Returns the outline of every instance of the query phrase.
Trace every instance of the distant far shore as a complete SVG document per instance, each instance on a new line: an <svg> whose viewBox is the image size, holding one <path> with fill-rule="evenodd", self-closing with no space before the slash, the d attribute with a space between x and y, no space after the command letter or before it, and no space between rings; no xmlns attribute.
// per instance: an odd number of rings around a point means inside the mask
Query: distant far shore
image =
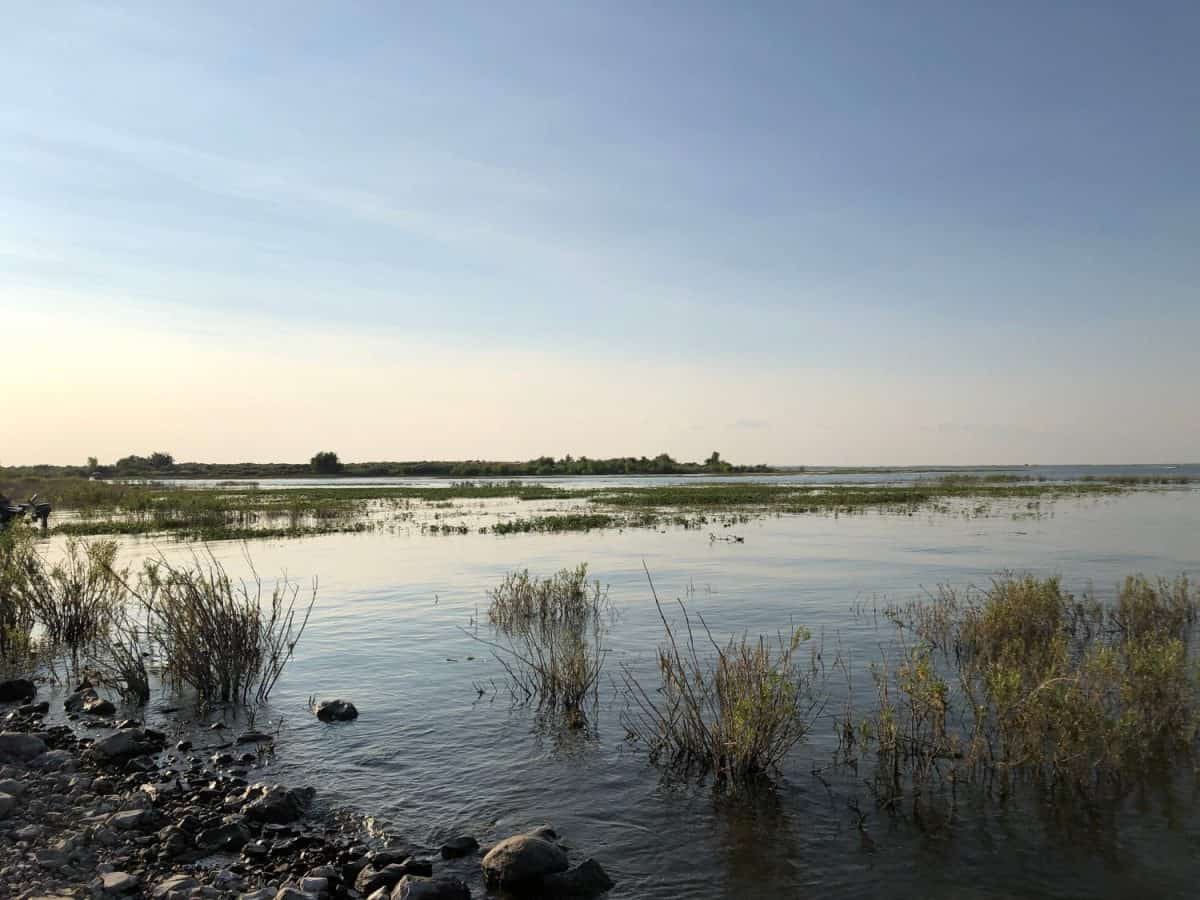
<svg viewBox="0 0 1200 900"><path fill-rule="evenodd" d="M906 473L952 474L962 472L1014 472L1034 468L1111 469L1115 466L1102 464L1061 466L1033 464L867 466L732 464L715 452L703 462L677 461L668 454L636 457L590 458L585 456L541 457L525 461L447 460L342 462L332 451L322 451L306 463L258 462L175 462L171 454L155 453L145 456L128 456L108 465L90 457L83 465L0 465L0 476L10 479L47 478L151 479L260 479L420 477L461 478L582 477L648 475L840 475ZM1127 464L1120 468L1177 468L1167 463Z"/></svg>

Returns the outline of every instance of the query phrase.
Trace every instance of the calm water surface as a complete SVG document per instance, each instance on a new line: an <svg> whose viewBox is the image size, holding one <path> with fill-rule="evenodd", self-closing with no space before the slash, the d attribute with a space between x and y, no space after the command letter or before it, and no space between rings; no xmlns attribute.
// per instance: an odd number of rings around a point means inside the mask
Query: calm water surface
<svg viewBox="0 0 1200 900"><path fill-rule="evenodd" d="M551 823L582 856L595 856L618 882L613 898L852 896L856 897L1192 897L1200 874L1200 823L1186 791L1168 804L1149 797L1083 827L1055 821L1049 810L960 804L955 827L935 837L879 812L853 773L810 774L830 761L832 723L819 721L808 744L795 752L774 788L749 797L720 799L706 786L668 783L623 741L622 700L615 684L623 665L653 681L655 648L663 633L641 567L649 567L662 598L684 597L718 634L772 632L800 622L853 654L863 689L886 636L868 610L891 600L909 600L940 583L981 585L1002 568L1062 575L1067 588L1109 596L1125 574L1200 575L1200 490L1176 490L1044 503L1034 516L1024 504L994 505L986 518L943 514L768 517L729 530L745 537L745 543L712 542L706 532L633 530L549 535L337 535L251 545L256 566L303 582L320 575L319 602L294 660L274 692L269 716L284 722L271 777L317 786L328 801L375 814L401 837L434 845L456 833L472 833L485 843L532 824ZM503 670L472 634L487 637L485 592L516 567L545 575L583 561L606 586L616 609L595 733L566 732L540 722L535 710L513 705L503 687ZM362 717L349 725L323 725L305 712L311 694L353 699ZM246 571L240 545L214 545L232 572ZM455 867L480 895L477 859ZM123 545L131 560L153 551L151 543L133 538ZM865 836L855 828L852 802L868 813ZM161 543L166 554L185 552L177 544Z"/></svg>

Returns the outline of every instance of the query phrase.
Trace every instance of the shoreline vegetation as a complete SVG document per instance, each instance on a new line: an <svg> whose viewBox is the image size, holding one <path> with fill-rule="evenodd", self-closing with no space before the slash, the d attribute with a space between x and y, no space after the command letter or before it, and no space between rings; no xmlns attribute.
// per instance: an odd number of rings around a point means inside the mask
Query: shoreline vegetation
<svg viewBox="0 0 1200 900"><path fill-rule="evenodd" d="M220 540L293 537L335 533L363 533L410 528L438 535L544 533L633 528L725 528L766 515L846 515L872 511L899 514L964 512L978 516L1000 512L1025 518L1039 515L1041 503L1076 497L1115 495L1140 490L1162 490L1189 485L1187 478L1094 477L1065 482L1020 479L1016 476L951 474L903 483L879 484L819 484L735 481L576 488L518 481L457 482L444 486L375 485L269 486L234 484L197 487L164 482L105 480L77 477L15 477L0 472L0 493L14 498L36 493L55 507L49 533L68 536L168 534L182 540ZM496 502L510 504L507 511L498 509Z"/></svg>

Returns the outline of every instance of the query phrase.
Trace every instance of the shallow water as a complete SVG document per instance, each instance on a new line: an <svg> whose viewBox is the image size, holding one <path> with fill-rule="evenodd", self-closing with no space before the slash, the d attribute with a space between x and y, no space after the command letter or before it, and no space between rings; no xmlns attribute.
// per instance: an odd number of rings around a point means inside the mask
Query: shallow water
<svg viewBox="0 0 1200 900"><path fill-rule="evenodd" d="M648 566L662 599L684 598L720 637L736 632L769 633L799 622L852 654L863 680L885 637L870 610L887 602L908 600L939 584L983 584L1002 568L1061 575L1067 588L1108 596L1126 574L1200 576L1200 490L1177 490L1061 500L1031 512L1024 502L994 504L986 517L949 514L764 517L722 532L744 536L744 544L710 540L708 532L638 530L556 534L428 536L419 533L338 535L251 544L254 562L262 573L282 571L303 585L320 576L319 599L311 623L261 719L284 719L278 753L267 775L318 787L325 799L378 815L401 837L434 845L457 833L472 833L485 843L532 824L551 823L582 856L595 856L618 882L613 898L849 896L956 897L1190 896L1200 869L1200 824L1187 791L1166 807L1158 798L1131 804L1084 827L1053 821L1045 809L960 803L955 828L936 836L875 810L871 797L851 773L810 774L831 759L832 724L819 720L809 742L794 753L773 789L721 800L708 787L667 782L625 743L617 681L622 666L651 677L662 631L642 567ZM485 593L513 568L544 575L583 561L608 588L616 610L595 733L567 732L541 723L534 709L513 705L502 684L503 669L471 634L487 637ZM363 715L353 724L324 725L305 712L311 695L352 698ZM213 546L233 574L246 571L240 544ZM130 538L122 546L132 560L154 551L151 542ZM449 866L479 889L476 860ZM867 813L865 837L854 825L852 802ZM189 552L178 544L162 544L167 555Z"/></svg>

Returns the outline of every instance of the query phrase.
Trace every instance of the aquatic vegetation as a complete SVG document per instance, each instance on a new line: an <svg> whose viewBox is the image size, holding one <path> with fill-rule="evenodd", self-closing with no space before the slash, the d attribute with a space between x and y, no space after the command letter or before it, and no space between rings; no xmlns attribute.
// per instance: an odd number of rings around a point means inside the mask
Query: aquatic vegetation
<svg viewBox="0 0 1200 900"><path fill-rule="evenodd" d="M74 668L105 639L124 602L125 592L121 574L113 570L118 546L114 540L83 541L77 538L69 538L61 561L48 568L39 561L31 567L22 585L26 601L37 623L42 627L45 641L52 650L69 652Z"/></svg>
<svg viewBox="0 0 1200 900"><path fill-rule="evenodd" d="M910 795L916 805L944 784L976 783L1003 796L1020 783L1085 794L1115 790L1190 758L1200 719L1200 678L1190 646L1200 601L1186 579L1152 582L1140 576L1125 579L1114 604L1103 605L1090 596L1079 599L1064 591L1058 578L1002 575L985 591L959 593L944 587L934 596L886 613L900 633L900 662L874 666L875 706L858 724L843 723L844 750L870 749L875 761L874 790L890 806Z"/></svg>
<svg viewBox="0 0 1200 900"><path fill-rule="evenodd" d="M34 616L27 599L26 588L27 580L37 563L32 534L27 527L13 526L0 532L0 667L6 673L22 673L31 667L33 652L33 638Z"/></svg>
<svg viewBox="0 0 1200 900"><path fill-rule="evenodd" d="M563 569L550 578L532 578L527 570L509 573L498 587L488 592L490 603L488 617L493 624L508 632L565 623L579 622L596 612L602 601L597 583L593 592L589 592L587 581L587 563L582 563L574 569Z"/></svg>
<svg viewBox="0 0 1200 900"><path fill-rule="evenodd" d="M678 635L666 617L651 581L652 592L667 638L659 649L660 686L648 690L627 668L623 674L633 710L625 717L629 738L647 748L652 761L668 769L714 777L720 785L733 789L740 780L773 772L792 748L805 738L822 704L813 687L813 672L798 661L802 646L812 637L807 630L796 626L774 638L731 637L725 644L717 643L701 616L697 616L701 641L708 645L703 653L697 647L697 629L681 600L686 636Z"/></svg>
<svg viewBox="0 0 1200 900"><path fill-rule="evenodd" d="M190 565L174 565L161 558L148 561L138 593L149 615L150 628L162 654L164 679L176 687L190 686L201 703L264 701L290 659L306 625L316 599L316 582L308 605L297 606L300 587L280 578L268 592L261 577L252 569L251 581L234 582L209 550L205 555L195 554Z"/></svg>
<svg viewBox="0 0 1200 900"><path fill-rule="evenodd" d="M621 520L609 514L574 514L548 515L530 518L521 518L498 522L491 527L492 534L514 534L512 533L583 531L612 527L620 524Z"/></svg>
<svg viewBox="0 0 1200 900"><path fill-rule="evenodd" d="M506 671L511 691L525 701L536 701L540 707L562 712L572 727L581 727L586 721L587 706L598 701L598 684L606 652L601 644L612 613L607 593L597 581L588 586L586 563L572 569L564 569L548 579L530 578L528 571L510 573L490 595L489 619L500 634L496 642L481 639L495 650L494 655Z"/></svg>

